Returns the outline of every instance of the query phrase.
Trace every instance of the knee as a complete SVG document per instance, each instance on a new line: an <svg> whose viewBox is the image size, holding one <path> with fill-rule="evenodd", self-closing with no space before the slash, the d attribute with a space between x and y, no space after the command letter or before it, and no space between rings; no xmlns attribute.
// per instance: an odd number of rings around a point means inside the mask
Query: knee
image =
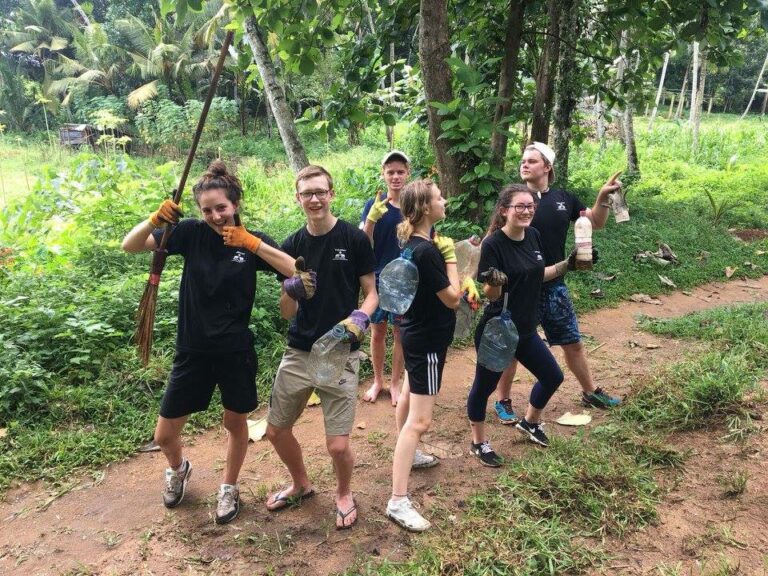
<svg viewBox="0 0 768 576"><path fill-rule="evenodd" d="M290 434L290 429L279 428L268 423L265 435L268 440L273 444L277 443L283 438Z"/></svg>
<svg viewBox="0 0 768 576"><path fill-rule="evenodd" d="M432 420L430 417L418 416L420 417L410 418L406 421L405 427L410 428L414 432L420 436L428 431L431 425Z"/></svg>
<svg viewBox="0 0 768 576"><path fill-rule="evenodd" d="M330 456L334 459L341 458L347 456L351 456L351 452L348 440L346 437L341 438L336 436L335 438L327 440L327 449Z"/></svg>
<svg viewBox="0 0 768 576"><path fill-rule="evenodd" d="M165 449L175 443L179 439L180 435L166 430L161 430L157 429L154 436L155 441L161 449Z"/></svg>
<svg viewBox="0 0 768 576"><path fill-rule="evenodd" d="M225 412L223 423L224 428L232 435L240 435L247 432L247 425L246 421L247 415Z"/></svg>

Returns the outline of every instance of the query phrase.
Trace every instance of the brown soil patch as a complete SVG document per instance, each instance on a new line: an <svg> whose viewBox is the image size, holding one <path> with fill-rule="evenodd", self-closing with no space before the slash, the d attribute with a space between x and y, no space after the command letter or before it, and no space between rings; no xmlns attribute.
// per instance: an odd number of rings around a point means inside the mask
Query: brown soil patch
<svg viewBox="0 0 768 576"><path fill-rule="evenodd" d="M768 236L768 230L762 229L734 229L729 231L735 236L741 240L747 242L752 242L764 239Z"/></svg>
<svg viewBox="0 0 768 576"><path fill-rule="evenodd" d="M97 477L76 477L58 493L45 485L25 485L9 493L0 506L0 574L228 574L291 573L309 576L339 572L378 555L395 560L406 558L419 540L390 523L384 514L391 483L391 456L395 440L393 410L384 396L374 405L358 404L357 427L351 435L356 456L354 485L361 519L351 531L334 530L333 505L334 478L324 444L322 414L318 408L308 409L295 428L318 495L296 508L270 514L263 505L267 495L289 480L277 456L265 440L251 446L241 477L242 507L240 515L232 524L218 528L212 519L226 441L223 428L186 438L186 452L195 468L185 500L175 511L165 511L160 501L164 460L159 453L142 454L106 467ZM683 477L660 506L661 523L622 541L608 542L617 559L607 574L653 574L659 561L693 566L699 549L706 558L720 545L731 558L743 559L741 574L759 574L760 551L768 550L764 512L767 502L759 468L765 466L764 436L755 434L748 447L719 443L716 434L705 432L676 437L680 448L691 447L697 456L688 460ZM636 315L671 317L699 309L767 298L768 277L759 281L707 285L688 294L677 293L662 297L662 306L631 303L585 316L581 321L597 382L614 392L628 393L630 381L680 358L691 344L652 336L635 330ZM413 473L410 491L428 518L433 507L460 512L466 498L480 487L492 483L498 471L482 467L468 453L469 435L464 406L474 370L473 349L451 351L431 431L424 439L425 449L443 458L439 467ZM535 448L517 433L489 418L489 430L496 449L507 458L535 457ZM566 411L581 411L577 383L569 373L544 415L551 422ZM717 476L744 469L748 475L747 491L738 499L720 500ZM532 381L525 372L513 391L513 405L524 407ZM739 546L717 543L719 526L725 525ZM568 435L574 431L550 423L551 435ZM703 533L712 522L715 536L690 541ZM601 412L593 411L593 426L604 420ZM369 383L360 384L361 395Z"/></svg>

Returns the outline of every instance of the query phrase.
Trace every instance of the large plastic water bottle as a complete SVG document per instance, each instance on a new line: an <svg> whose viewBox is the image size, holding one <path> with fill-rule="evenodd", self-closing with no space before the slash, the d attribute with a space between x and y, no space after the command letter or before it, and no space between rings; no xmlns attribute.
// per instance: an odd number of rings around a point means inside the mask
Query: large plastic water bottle
<svg viewBox="0 0 768 576"><path fill-rule="evenodd" d="M463 298L461 298L456 313L456 321L453 339L456 341L465 339L470 335L473 324L474 316L474 312L470 304Z"/></svg>
<svg viewBox="0 0 768 576"><path fill-rule="evenodd" d="M378 291L380 308L396 315L402 315L408 310L416 294L419 281L419 274L416 265L411 261L412 253L410 249L405 249L400 256L388 263L380 273Z"/></svg>
<svg viewBox="0 0 768 576"><path fill-rule="evenodd" d="M460 279L467 277L475 278L480 258L481 246L481 240L479 236L474 235L469 238L456 243L455 249L457 260L457 271Z"/></svg>
<svg viewBox="0 0 768 576"><path fill-rule="evenodd" d="M338 324L318 339L312 346L307 363L307 371L310 379L318 385L330 385L336 383L340 380L351 349L350 341L345 329L342 325Z"/></svg>
<svg viewBox="0 0 768 576"><path fill-rule="evenodd" d="M508 294L505 294L503 310L500 315L490 319L486 324L480 342L477 354L477 362L489 370L496 372L502 372L514 359L517 345L519 340L519 335L511 317L511 313L507 309L507 302Z"/></svg>
<svg viewBox="0 0 768 576"><path fill-rule="evenodd" d="M586 211L582 210L579 217L574 224L575 239L575 243L577 251L576 256L576 269L581 270L585 270L592 269L592 223L586 215Z"/></svg>

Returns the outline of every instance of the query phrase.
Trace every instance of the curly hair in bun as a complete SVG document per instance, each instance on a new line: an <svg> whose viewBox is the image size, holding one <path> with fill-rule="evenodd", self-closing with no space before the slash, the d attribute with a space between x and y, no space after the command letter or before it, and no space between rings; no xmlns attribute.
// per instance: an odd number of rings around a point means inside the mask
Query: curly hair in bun
<svg viewBox="0 0 768 576"><path fill-rule="evenodd" d="M228 171L224 162L217 159L210 163L207 170L192 188L195 200L199 205L199 195L208 190L219 189L224 190L227 197L232 203L238 204L243 196L242 185L238 177Z"/></svg>

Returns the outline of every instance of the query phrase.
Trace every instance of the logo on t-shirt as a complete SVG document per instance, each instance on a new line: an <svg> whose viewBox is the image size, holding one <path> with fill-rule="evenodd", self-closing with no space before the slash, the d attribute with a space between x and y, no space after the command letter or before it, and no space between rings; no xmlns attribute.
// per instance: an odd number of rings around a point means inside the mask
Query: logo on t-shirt
<svg viewBox="0 0 768 576"><path fill-rule="evenodd" d="M232 261L233 262L241 264L245 262L246 258L245 257L245 253L241 251L237 250L233 256Z"/></svg>
<svg viewBox="0 0 768 576"><path fill-rule="evenodd" d="M347 261L347 249L345 248L335 248L335 254L333 260L338 261Z"/></svg>
<svg viewBox="0 0 768 576"><path fill-rule="evenodd" d="M542 261L543 259L543 258L540 251L536 250L534 250L534 254L536 255L536 260L538 261Z"/></svg>
<svg viewBox="0 0 768 576"><path fill-rule="evenodd" d="M558 202L560 201L556 202L558 211L566 211L567 209L565 203L566 202Z"/></svg>

